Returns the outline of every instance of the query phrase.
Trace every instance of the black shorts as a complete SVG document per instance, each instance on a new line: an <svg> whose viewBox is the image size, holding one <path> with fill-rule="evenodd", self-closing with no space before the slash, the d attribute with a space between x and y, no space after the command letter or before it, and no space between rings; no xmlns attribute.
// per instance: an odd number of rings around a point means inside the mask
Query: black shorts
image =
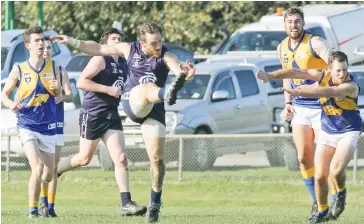
<svg viewBox="0 0 364 224"><path fill-rule="evenodd" d="M142 118L138 118L133 112L130 106L129 100L127 99L123 99L122 101L123 109L126 115L133 121L140 124L144 124L143 123L146 119L150 118L159 122L165 126L165 114L164 103L155 103L151 111L146 117Z"/></svg>
<svg viewBox="0 0 364 224"><path fill-rule="evenodd" d="M99 138L103 136L109 129L114 130L118 130L122 131L123 130L121 121L120 117L111 119L100 118L86 113L81 113L79 118L80 132L80 136L83 138L90 140L94 140Z"/></svg>

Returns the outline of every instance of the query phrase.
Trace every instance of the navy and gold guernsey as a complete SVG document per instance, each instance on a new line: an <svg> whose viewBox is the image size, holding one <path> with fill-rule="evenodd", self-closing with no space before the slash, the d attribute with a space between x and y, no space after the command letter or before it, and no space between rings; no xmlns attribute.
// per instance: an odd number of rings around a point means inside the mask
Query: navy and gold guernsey
<svg viewBox="0 0 364 224"><path fill-rule="evenodd" d="M22 103L23 108L18 111L17 115L18 121L17 125L18 129L24 128L44 135L56 135L56 113L55 90L50 89L50 81L57 78L55 70L55 63L50 59L45 59L39 71L32 67L28 60L18 65L20 77L17 86L16 98Z"/></svg>
<svg viewBox="0 0 364 224"><path fill-rule="evenodd" d="M281 63L283 68L310 69L320 68L322 69L326 69L327 65L325 61L318 56L313 49L311 44L311 40L314 35L305 31L303 35L294 49L292 49L290 45L290 41L289 36L282 41L280 49L280 57ZM292 103L295 105L301 106L309 108L321 108L319 102L319 98L312 98L297 96L292 96ZM313 80L295 79L291 79L291 88L295 88L301 85L311 85L316 82Z"/></svg>
<svg viewBox="0 0 364 224"><path fill-rule="evenodd" d="M362 121L358 107L357 102L358 98L352 98L348 97L340 98L329 98L323 97L319 99L322 106L323 111L321 116L322 130L329 134L340 134L352 131L362 131ZM332 82L331 75L329 71L325 70L323 72L323 76L319 83L322 87L335 86ZM356 85L357 83L349 72L345 79L344 83L350 82L354 82Z"/></svg>

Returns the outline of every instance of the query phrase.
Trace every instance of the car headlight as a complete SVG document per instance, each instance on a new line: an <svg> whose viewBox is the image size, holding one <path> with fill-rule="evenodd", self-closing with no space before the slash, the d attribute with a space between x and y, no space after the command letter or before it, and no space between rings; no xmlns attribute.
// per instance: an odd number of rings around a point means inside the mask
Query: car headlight
<svg viewBox="0 0 364 224"><path fill-rule="evenodd" d="M166 112L166 127L170 129L171 129L175 128L178 124L182 122L182 121L185 116L186 115L182 113L170 112Z"/></svg>

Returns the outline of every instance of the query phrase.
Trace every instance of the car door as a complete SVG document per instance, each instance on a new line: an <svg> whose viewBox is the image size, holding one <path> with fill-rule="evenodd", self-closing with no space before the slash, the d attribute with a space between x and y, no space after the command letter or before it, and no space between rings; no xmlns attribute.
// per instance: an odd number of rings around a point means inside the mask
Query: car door
<svg viewBox="0 0 364 224"><path fill-rule="evenodd" d="M73 102L64 102L64 124L65 142L69 142L78 141L79 139L79 117L81 105L81 97L80 92L76 85L76 81L74 78L70 78L70 85L72 90L73 98L74 96Z"/></svg>
<svg viewBox="0 0 364 224"><path fill-rule="evenodd" d="M243 69L238 69L233 72L237 80L239 86L240 92L240 98L238 104L241 109L237 110L239 118L242 124L238 132L241 133L266 133L270 131L269 114L269 105L267 101L267 96L263 89L260 89L254 74L255 74L253 70L249 68Z"/></svg>
<svg viewBox="0 0 364 224"><path fill-rule="evenodd" d="M235 87L231 71L229 70L221 73L217 75L212 86L212 89L210 98L211 102L210 102L208 111L211 117L215 120L216 126L216 132L220 134L229 134L236 133L239 128L239 120L237 117L239 108L237 108L239 99L237 99L236 87ZM216 101L212 100L212 95L217 91L228 91L228 98L224 100Z"/></svg>

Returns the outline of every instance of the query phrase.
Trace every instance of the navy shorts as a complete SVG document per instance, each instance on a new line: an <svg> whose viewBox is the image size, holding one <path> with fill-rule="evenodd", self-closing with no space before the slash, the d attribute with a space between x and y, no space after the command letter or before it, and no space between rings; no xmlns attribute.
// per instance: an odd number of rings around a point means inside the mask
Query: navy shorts
<svg viewBox="0 0 364 224"><path fill-rule="evenodd" d="M114 130L118 130L122 131L123 130L121 121L120 117L110 119L102 118L85 113L81 113L79 118L80 132L80 136L83 138L90 140L94 140L99 138L103 136L109 129Z"/></svg>
<svg viewBox="0 0 364 224"><path fill-rule="evenodd" d="M140 124L143 124L144 121L149 118L153 119L159 122L165 126L165 114L164 103L155 103L151 111L146 117L142 118L138 118L133 112L130 105L129 100L130 99L122 99L122 101L123 109L126 115L133 121Z"/></svg>

